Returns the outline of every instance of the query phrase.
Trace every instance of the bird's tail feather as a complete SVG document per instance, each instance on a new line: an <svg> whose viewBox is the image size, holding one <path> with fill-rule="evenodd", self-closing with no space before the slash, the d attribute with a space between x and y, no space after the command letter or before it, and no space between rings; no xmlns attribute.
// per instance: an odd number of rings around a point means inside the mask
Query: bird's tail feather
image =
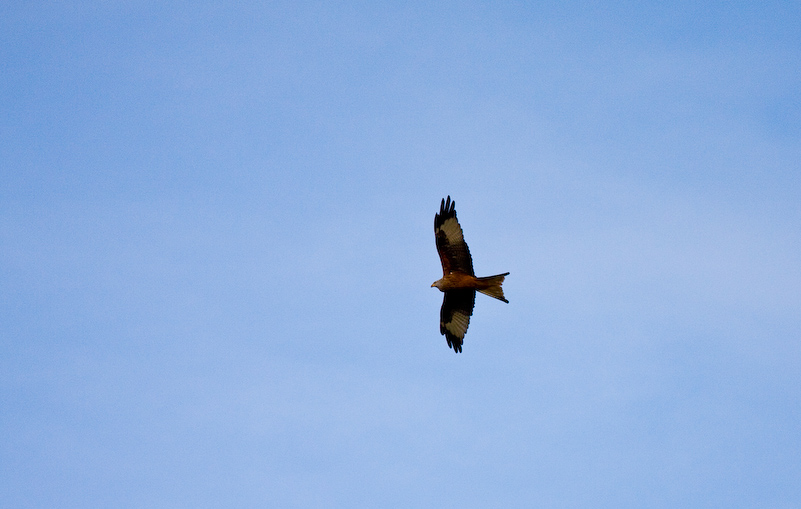
<svg viewBox="0 0 801 509"><path fill-rule="evenodd" d="M505 278L510 273L506 273L492 276L477 278L479 285L478 291L484 294L502 301L508 303L503 293L502 284Z"/></svg>

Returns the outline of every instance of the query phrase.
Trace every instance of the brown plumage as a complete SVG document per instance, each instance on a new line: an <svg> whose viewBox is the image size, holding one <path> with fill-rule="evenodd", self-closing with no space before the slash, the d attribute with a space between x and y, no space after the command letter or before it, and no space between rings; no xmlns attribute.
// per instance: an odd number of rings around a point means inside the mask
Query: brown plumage
<svg viewBox="0 0 801 509"><path fill-rule="evenodd" d="M462 351L462 345L474 307L476 291L508 303L503 294L502 284L508 273L485 277L476 277L473 270L472 259L461 228L456 217L455 204L448 195L447 201L443 198L439 214L435 214L434 224L436 244L443 270L443 277L431 285L441 290L444 294L440 320L440 333L446 337L448 345L457 353Z"/></svg>

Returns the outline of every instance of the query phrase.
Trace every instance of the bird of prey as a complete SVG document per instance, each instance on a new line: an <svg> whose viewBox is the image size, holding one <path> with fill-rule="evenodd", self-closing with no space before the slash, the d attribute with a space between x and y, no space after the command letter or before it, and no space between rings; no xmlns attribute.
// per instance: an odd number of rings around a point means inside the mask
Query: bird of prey
<svg viewBox="0 0 801 509"><path fill-rule="evenodd" d="M502 301L508 303L503 294L502 283L509 272L487 277L475 277L471 256L456 216L455 205L448 196L447 201L443 198L439 214L435 214L434 225L436 245L443 269L443 277L430 285L445 293L440 316L440 333L446 337L448 345L457 353L462 351L463 339L466 333L473 310L477 291Z"/></svg>

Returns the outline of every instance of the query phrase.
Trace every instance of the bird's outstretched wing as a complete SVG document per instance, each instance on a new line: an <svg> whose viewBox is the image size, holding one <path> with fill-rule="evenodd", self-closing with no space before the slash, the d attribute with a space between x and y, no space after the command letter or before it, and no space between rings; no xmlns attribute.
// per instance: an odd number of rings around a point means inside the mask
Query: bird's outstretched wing
<svg viewBox="0 0 801 509"><path fill-rule="evenodd" d="M463 339L468 329L470 317L473 311L476 291L468 289L461 289L459 290L451 290L444 293L444 299L441 309L440 328L441 334L445 335L448 345L457 353L462 351Z"/></svg>
<svg viewBox="0 0 801 509"><path fill-rule="evenodd" d="M437 250L441 260L444 275L447 275L453 271L457 271L474 276L471 256L467 245L463 237L462 229L456 217L455 204L448 195L447 200L442 200L440 212L435 215L434 225Z"/></svg>

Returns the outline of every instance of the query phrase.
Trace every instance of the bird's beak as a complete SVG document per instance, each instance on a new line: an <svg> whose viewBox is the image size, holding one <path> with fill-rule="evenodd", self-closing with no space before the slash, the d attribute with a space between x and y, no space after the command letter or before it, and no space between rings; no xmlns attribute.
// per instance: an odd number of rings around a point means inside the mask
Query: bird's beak
<svg viewBox="0 0 801 509"><path fill-rule="evenodd" d="M435 283L433 283L432 282L431 287L435 287Z"/></svg>

